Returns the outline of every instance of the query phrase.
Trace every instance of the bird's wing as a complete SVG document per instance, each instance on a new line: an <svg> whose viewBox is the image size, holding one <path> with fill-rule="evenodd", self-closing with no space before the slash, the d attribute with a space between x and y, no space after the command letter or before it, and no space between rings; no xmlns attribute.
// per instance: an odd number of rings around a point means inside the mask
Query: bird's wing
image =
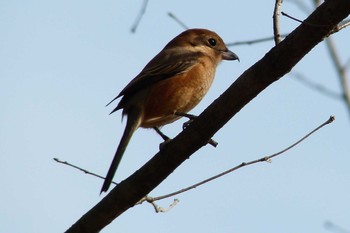
<svg viewBox="0 0 350 233"><path fill-rule="evenodd" d="M140 73L120 92L121 93L106 105L108 105L118 98L124 96L122 100L118 105L112 112L112 113L122 108L123 108L123 102L131 96L139 91L148 87L160 81L170 78L176 77L176 76L185 72L195 65L198 59L199 55L198 53L194 53L169 51L162 51L150 61Z"/></svg>

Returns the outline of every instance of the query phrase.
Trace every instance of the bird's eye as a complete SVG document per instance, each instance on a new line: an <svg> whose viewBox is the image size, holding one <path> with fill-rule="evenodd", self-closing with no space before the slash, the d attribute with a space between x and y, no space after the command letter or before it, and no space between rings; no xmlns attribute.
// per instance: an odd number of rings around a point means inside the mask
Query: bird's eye
<svg viewBox="0 0 350 233"><path fill-rule="evenodd" d="M215 39L211 38L209 39L208 40L208 41L211 46L214 46L218 43L217 42Z"/></svg>

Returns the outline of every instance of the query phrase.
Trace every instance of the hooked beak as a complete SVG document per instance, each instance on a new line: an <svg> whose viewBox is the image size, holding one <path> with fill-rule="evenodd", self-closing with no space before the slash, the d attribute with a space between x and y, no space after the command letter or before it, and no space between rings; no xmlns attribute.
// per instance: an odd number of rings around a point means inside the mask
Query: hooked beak
<svg viewBox="0 0 350 233"><path fill-rule="evenodd" d="M236 60L240 61L238 56L234 53L231 51L227 49L227 50L222 52L222 59L225 60Z"/></svg>

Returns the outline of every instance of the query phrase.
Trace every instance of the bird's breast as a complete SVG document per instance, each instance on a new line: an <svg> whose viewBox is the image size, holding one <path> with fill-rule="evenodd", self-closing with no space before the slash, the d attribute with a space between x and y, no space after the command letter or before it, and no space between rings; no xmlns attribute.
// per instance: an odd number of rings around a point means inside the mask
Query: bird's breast
<svg viewBox="0 0 350 233"><path fill-rule="evenodd" d="M211 68L199 63L187 72L159 82L153 86L150 90L147 100L145 100L144 112L141 127L150 128L150 127L161 126L172 122L180 118L174 114L175 112L186 113L196 106L202 99L208 91L213 81L215 73L215 67Z"/></svg>

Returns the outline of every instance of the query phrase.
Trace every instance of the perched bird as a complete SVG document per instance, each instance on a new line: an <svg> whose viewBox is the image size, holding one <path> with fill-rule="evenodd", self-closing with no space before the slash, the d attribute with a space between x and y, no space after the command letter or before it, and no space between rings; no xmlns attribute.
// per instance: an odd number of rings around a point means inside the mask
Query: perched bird
<svg viewBox="0 0 350 233"><path fill-rule="evenodd" d="M101 193L107 191L109 187L126 148L133 134L138 127L149 128L156 128L173 122L181 117L178 113L186 113L196 106L206 94L212 83L217 66L221 60L235 60L239 59L237 55L228 49L222 39L214 32L204 29L190 29L183 32L170 41L118 95L108 105L121 96L121 100L117 106L111 113L123 108L122 116L127 115L127 124L119 145L113 159L101 190Z"/></svg>

